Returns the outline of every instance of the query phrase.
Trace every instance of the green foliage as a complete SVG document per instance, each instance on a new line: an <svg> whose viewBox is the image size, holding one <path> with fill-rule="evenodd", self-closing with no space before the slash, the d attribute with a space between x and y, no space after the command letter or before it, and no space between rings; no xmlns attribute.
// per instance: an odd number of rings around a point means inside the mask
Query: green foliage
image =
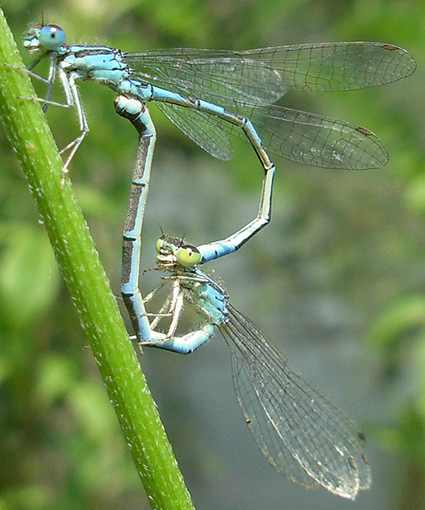
<svg viewBox="0 0 425 510"><path fill-rule="evenodd" d="M425 198L423 138L424 128L423 71L425 56L423 48L424 3L371 0L336 2L321 0L202 1L174 0L79 3L63 1L52 2L3 1L3 5L18 42L29 21L45 20L63 26L70 42L105 43L131 51L147 48L190 47L244 48L327 40L380 40L406 47L418 61L418 72L406 81L384 87L345 94L292 95L284 99L287 105L351 121L371 129L383 139L391 155L387 170L371 173L337 173L309 170L278 160L273 223L234 258L243 270L234 269L237 279L225 278L235 300L245 302L244 312L277 341L282 330L302 331L313 343L320 328L318 315L297 316L295 303L319 303L322 311L329 301L343 303L349 319L337 307L330 310L329 321L337 315L343 331L354 330L352 337L367 339L355 348L364 349L352 375L344 373L338 387L353 379L371 400L362 407L369 423L369 442L403 455L416 475L410 479L424 485L425 453L424 307L425 244L424 225ZM58 508L148 508L116 420L68 294L14 154L4 133L0 133L0 436L0 510L22 510ZM210 160L152 107L159 138L145 232L146 268L153 265L152 246L161 226L167 234L185 234L190 242L208 242L241 225L241 215L255 213L260 175L257 162L243 143L235 142L235 158L228 164ZM136 145L134 130L115 115L112 104L113 93L95 84L83 83L80 87L91 131L72 164L71 177L115 294L119 293L120 239ZM175 448L185 460L189 432L200 419L181 398L187 367L198 359L181 361L162 355L166 368L157 376L166 387L157 393L176 414L169 416L167 428L177 428ZM182 463L202 508L212 507L213 497L201 475L218 485L224 478L232 480L232 490L243 484L230 467L222 464L214 445L197 454L203 441L192 432L190 439L196 453ZM73 139L78 131L74 113L52 108L45 114L60 148ZM224 493L220 508L242 508ZM403 477L404 494L409 492L409 477ZM44 84L34 82L38 94L43 96ZM228 416L220 415L213 418L224 422ZM333 335L323 334L323 344ZM63 97L58 86L55 99ZM375 373L372 383L366 374ZM356 412L357 421L365 414Z"/></svg>

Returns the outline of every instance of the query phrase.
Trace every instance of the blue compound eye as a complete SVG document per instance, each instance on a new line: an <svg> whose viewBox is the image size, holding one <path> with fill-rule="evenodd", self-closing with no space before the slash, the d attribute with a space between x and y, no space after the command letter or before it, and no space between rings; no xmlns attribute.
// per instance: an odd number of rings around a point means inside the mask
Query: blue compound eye
<svg viewBox="0 0 425 510"><path fill-rule="evenodd" d="M46 25L41 28L39 38L40 47L41 46L49 50L55 50L65 43L65 33L60 27L53 25Z"/></svg>

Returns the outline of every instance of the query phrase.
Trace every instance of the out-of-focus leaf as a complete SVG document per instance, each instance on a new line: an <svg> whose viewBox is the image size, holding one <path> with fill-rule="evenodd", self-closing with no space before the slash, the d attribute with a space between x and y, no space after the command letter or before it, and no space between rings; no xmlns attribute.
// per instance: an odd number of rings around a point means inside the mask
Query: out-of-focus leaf
<svg viewBox="0 0 425 510"><path fill-rule="evenodd" d="M13 229L9 229L9 237L5 242L0 258L0 293L6 319L9 313L9 320L23 324L31 321L50 305L57 293L59 278L59 274L50 244L44 231L25 224L16 224Z"/></svg>
<svg viewBox="0 0 425 510"><path fill-rule="evenodd" d="M399 299L386 309L376 321L369 334L370 341L375 344L378 348L387 348L398 342L402 336L407 334L424 328L425 324L425 294L418 294L414 295L409 295Z"/></svg>

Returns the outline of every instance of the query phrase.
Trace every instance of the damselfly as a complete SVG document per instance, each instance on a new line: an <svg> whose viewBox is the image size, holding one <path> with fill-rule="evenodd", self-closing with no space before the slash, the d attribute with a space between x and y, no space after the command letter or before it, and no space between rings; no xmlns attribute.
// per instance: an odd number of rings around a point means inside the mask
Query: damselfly
<svg viewBox="0 0 425 510"><path fill-rule="evenodd" d="M387 162L387 154L381 141L368 130L355 125L337 121L321 116L272 105L290 90L315 91L346 91L384 84L409 76L416 69L416 63L409 53L395 45L372 42L349 42L310 44L274 47L242 51L184 49L156 50L137 53L127 53L105 46L66 45L64 31L56 25L36 25L29 29L24 40L24 47L31 52L45 51L27 67L32 70L44 57L50 60L47 97L43 100L45 109L49 103L54 80L57 71L65 92L67 106L76 106L82 134L68 146L73 149L65 164L65 168L89 129L75 82L80 79L98 81L122 95L143 101L155 101L161 110L189 137L213 156L226 160L232 157L232 149L224 129L241 128L235 132L242 131L262 159L263 143L272 152L301 163L328 168L362 169L380 167ZM267 170L271 162L261 161Z"/></svg>
<svg viewBox="0 0 425 510"><path fill-rule="evenodd" d="M306 487L312 487L319 484L334 493L343 497L354 499L359 490L369 488L371 483L370 467L363 450L364 438L357 425L327 394L298 370L272 345L255 325L231 305L223 288L195 265L202 259L196 247L185 244L180 239L163 236L157 241L157 267L167 273L159 287L145 297L145 303L170 281L173 288L161 309L152 315L153 319L146 334L151 339L143 341L141 345L165 349L184 354L191 352L210 339L217 326L231 350L234 387L245 419L259 447L270 463L289 479ZM201 327L182 336L175 336L185 302L193 304L201 319ZM165 333L157 331L158 324L166 317L171 320Z"/></svg>
<svg viewBox="0 0 425 510"><path fill-rule="evenodd" d="M48 87L45 99L33 98L44 103L44 111L50 104L59 105L51 100L53 84L57 73L64 89L67 107L76 106L81 134L63 149L70 151L63 167L62 180L74 155L89 129L76 84L77 80L99 81L128 99L132 98L142 103L154 101L173 123L197 144L215 157L225 160L232 158L232 150L227 132L246 138L251 144L263 167L265 175L258 216L231 238L231 242L222 246L216 245L206 254L206 261L236 250L270 221L273 178L275 166L267 150L297 162L315 166L340 169L360 169L377 168L386 164L388 157L384 145L372 132L359 126L273 104L291 90L312 91L348 91L388 83L408 76L416 69L416 63L409 53L395 45L372 42L349 42L310 44L274 47L242 51L184 49L156 50L137 53L127 53L105 46L65 45L65 33L60 27L50 24L32 26L25 35L24 46L31 52L44 52L27 67L30 72L42 59L49 59Z"/></svg>
<svg viewBox="0 0 425 510"><path fill-rule="evenodd" d="M221 287L196 266L206 260L198 248L184 244L181 240L163 236L157 243L158 268L170 273L160 285L144 298L139 289L142 222L149 184L151 157L155 142L155 131L146 107L141 103L121 97L116 102L117 112L131 120L140 134L138 150L123 241L122 293L140 345L166 349L181 353L189 353L210 339L216 327L220 329L231 350L234 382L237 396L247 423L259 447L271 464L289 479L307 487L319 484L335 494L354 499L359 490L369 488L371 481L370 468L363 450L364 439L357 426L332 400L329 396L291 365L285 357L270 344L260 330L230 304L227 295ZM185 302L193 303L203 322L198 329L180 337L176 335L181 315ZM148 314L144 306L171 280L172 292L157 313ZM159 331L160 321L169 318L169 325L165 332ZM205 253L211 252L205 244Z"/></svg>

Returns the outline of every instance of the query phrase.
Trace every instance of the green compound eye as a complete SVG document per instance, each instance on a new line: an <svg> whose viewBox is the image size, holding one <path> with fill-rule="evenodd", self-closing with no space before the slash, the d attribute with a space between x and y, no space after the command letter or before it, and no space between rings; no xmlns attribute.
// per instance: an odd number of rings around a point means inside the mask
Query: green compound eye
<svg viewBox="0 0 425 510"><path fill-rule="evenodd" d="M185 267L191 267L197 264L201 259L201 254L195 246L185 245L178 249L176 254L176 258L179 264Z"/></svg>
<svg viewBox="0 0 425 510"><path fill-rule="evenodd" d="M163 244L163 240L164 239L160 238L156 240L155 247L156 251L159 255L162 246Z"/></svg>

